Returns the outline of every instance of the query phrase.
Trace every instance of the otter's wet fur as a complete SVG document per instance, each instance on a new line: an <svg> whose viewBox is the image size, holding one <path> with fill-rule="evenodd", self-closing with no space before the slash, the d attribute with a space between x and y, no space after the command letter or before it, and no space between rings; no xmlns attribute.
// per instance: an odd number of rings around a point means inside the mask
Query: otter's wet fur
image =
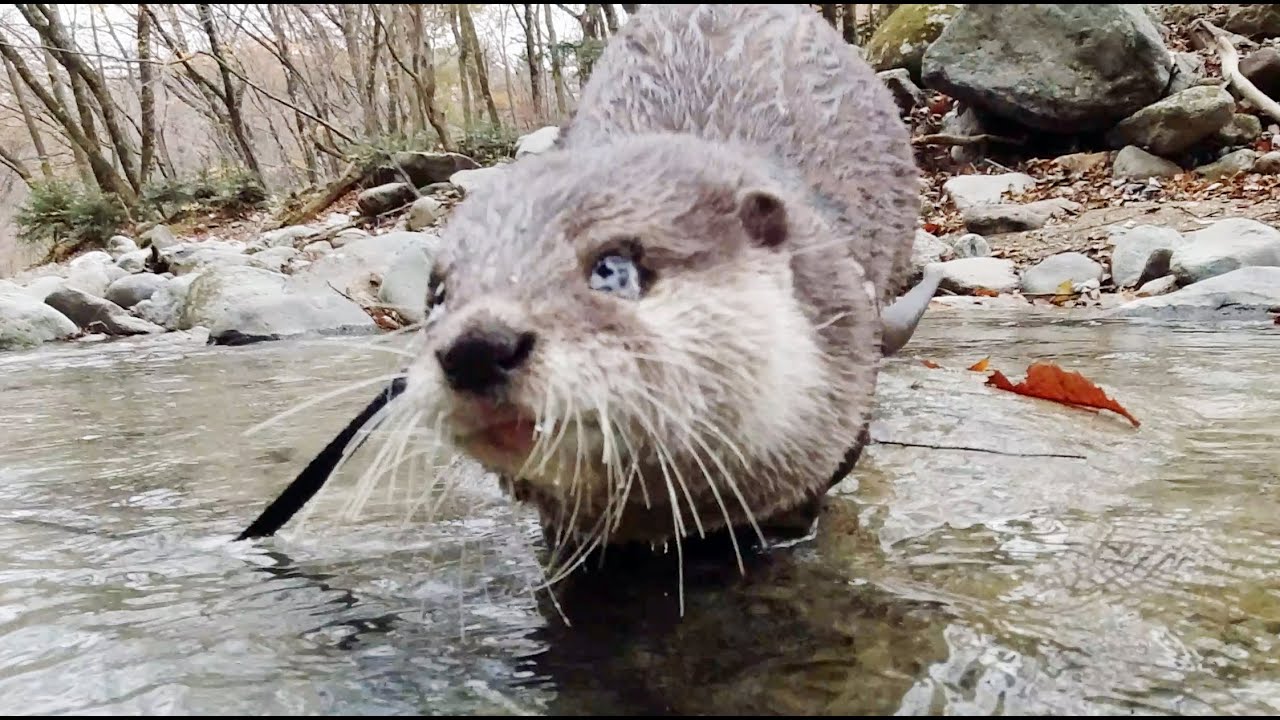
<svg viewBox="0 0 1280 720"><path fill-rule="evenodd" d="M881 355L880 311L903 288L918 210L918 183L907 132L889 93L851 47L810 8L784 5L645 5L609 42L554 150L518 160L459 204L443 230L422 354L410 365L405 396L448 440L500 476L518 498L533 503L552 532L600 543L660 541L761 521L819 497L869 419ZM462 345L505 349L501 382L461 389L443 360ZM635 284L623 290L591 284L603 258L634 269Z"/></svg>

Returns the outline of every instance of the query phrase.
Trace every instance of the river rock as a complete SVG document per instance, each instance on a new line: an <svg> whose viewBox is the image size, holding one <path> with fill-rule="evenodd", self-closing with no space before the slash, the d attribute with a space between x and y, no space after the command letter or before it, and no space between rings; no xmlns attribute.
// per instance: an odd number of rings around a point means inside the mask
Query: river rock
<svg viewBox="0 0 1280 720"><path fill-rule="evenodd" d="M368 232L359 228L349 228L341 231L335 236L329 240L333 248L341 248L353 241L370 237Z"/></svg>
<svg viewBox="0 0 1280 720"><path fill-rule="evenodd" d="M1280 173L1280 151L1270 151L1258 157L1252 169L1255 172L1262 174L1275 174Z"/></svg>
<svg viewBox="0 0 1280 720"><path fill-rule="evenodd" d="M285 275L251 267L215 267L204 271L191 285L178 324L178 329L190 329L196 326L207 327L213 339L226 335L256 338L277 338L316 333L324 334L369 331L377 327L360 306L331 289L305 285Z"/></svg>
<svg viewBox="0 0 1280 720"><path fill-rule="evenodd" d="M962 8L924 53L922 65L923 84L985 111L1033 128L1061 133L1102 130L1160 99L1168 85L1173 62L1158 29L1140 5L1094 4L967 5Z"/></svg>
<svg viewBox="0 0 1280 720"><path fill-rule="evenodd" d="M1276 37L1280 37L1280 6L1273 4L1239 4L1230 6L1232 9L1224 25L1224 29L1255 40L1259 40Z"/></svg>
<svg viewBox="0 0 1280 720"><path fill-rule="evenodd" d="M290 262L300 254L298 250L291 246L279 246L266 249L251 255L251 266L258 267L275 272L283 272Z"/></svg>
<svg viewBox="0 0 1280 720"><path fill-rule="evenodd" d="M134 240L126 236L120 235L110 237L106 244L106 252L114 259L118 262L123 255L140 250Z"/></svg>
<svg viewBox="0 0 1280 720"><path fill-rule="evenodd" d="M385 166L372 173L372 182L378 185L404 181L406 175L414 187L421 187L435 183L447 181L456 172L479 168L480 164L466 155L448 152L396 152L392 157L392 163L398 165L403 175L395 167Z"/></svg>
<svg viewBox="0 0 1280 720"><path fill-rule="evenodd" d="M987 240L981 235L974 233L966 233L958 236L950 237L945 240L954 250L956 259L977 258L983 258L991 256L991 249Z"/></svg>
<svg viewBox="0 0 1280 720"><path fill-rule="evenodd" d="M1171 274L1171 263L1174 250L1170 248L1161 248L1153 251L1149 256L1136 284L1140 286L1154 280Z"/></svg>
<svg viewBox="0 0 1280 720"><path fill-rule="evenodd" d="M153 246L163 251L179 243L167 225L162 224L153 227L141 235L138 243L140 248L147 248Z"/></svg>
<svg viewBox="0 0 1280 720"><path fill-rule="evenodd" d="M943 188L946 193L950 195L957 208L963 211L973 206L985 204L1000 204L1005 202L1003 195L1006 191L1016 193L1035 187L1035 179L1023 173L1006 173L997 175L972 174L956 176L945 181Z"/></svg>
<svg viewBox="0 0 1280 720"><path fill-rule="evenodd" d="M1014 264L1012 260L983 257L975 257L948 261L939 264L942 275L941 288L959 293L971 293L976 290L983 289L1003 293L1011 292L1019 288L1019 282L1014 270Z"/></svg>
<svg viewBox="0 0 1280 720"><path fill-rule="evenodd" d="M1174 163L1151 154L1135 146L1127 146L1118 152L1113 163L1112 173L1114 177L1119 178L1144 180L1153 177L1172 177L1181 173L1182 169Z"/></svg>
<svg viewBox="0 0 1280 720"><path fill-rule="evenodd" d="M1135 286L1142 276L1149 259L1155 251L1163 249L1172 250L1184 244L1186 240L1178 231L1168 228L1145 224L1127 228L1116 226L1108 228L1109 240L1114 247L1111 258L1111 273L1114 284L1119 288Z"/></svg>
<svg viewBox="0 0 1280 720"><path fill-rule="evenodd" d="M967 229L974 233L987 235L1034 230L1043 227L1051 218L1079 211L1082 206L1078 203L1059 198L1054 198L1023 204L978 205L967 208L962 214Z"/></svg>
<svg viewBox="0 0 1280 720"><path fill-rule="evenodd" d="M1256 151L1247 148L1231 152L1214 162L1196 168L1196 173L1211 180L1228 178L1241 173L1249 172L1257 161L1258 155Z"/></svg>
<svg viewBox="0 0 1280 720"><path fill-rule="evenodd" d="M323 240L319 240L307 244L303 247L302 252L313 255L321 255L330 252L335 248L327 241Z"/></svg>
<svg viewBox="0 0 1280 720"><path fill-rule="evenodd" d="M188 274L167 279L148 299L141 301L132 308L135 315L170 330L177 330L191 285L200 276L197 274Z"/></svg>
<svg viewBox="0 0 1280 720"><path fill-rule="evenodd" d="M394 258L386 271L379 289L378 301L394 309L409 322L420 323L426 319L425 307L429 283L435 256L439 250L438 238L431 236L424 236L419 240L407 243Z"/></svg>
<svg viewBox="0 0 1280 720"><path fill-rule="evenodd" d="M1196 283L1243 267L1256 266L1280 266L1280 231L1252 219L1231 218L1218 221L1200 230L1190 233L1186 237L1187 242L1174 250L1170 269L1182 285Z"/></svg>
<svg viewBox="0 0 1280 720"><path fill-rule="evenodd" d="M321 232L318 228L305 225L295 225L269 231L258 236L249 246L250 251L259 251L271 248L284 247L293 248L299 243L314 237Z"/></svg>
<svg viewBox="0 0 1280 720"><path fill-rule="evenodd" d="M1136 292L1137 297L1152 297L1167 294L1176 290L1178 286L1176 277L1172 275L1167 275L1162 277L1151 280L1143 284Z"/></svg>
<svg viewBox="0 0 1280 720"><path fill-rule="evenodd" d="M1102 151L1097 152L1086 152L1074 153L1058 157L1053 161L1056 165L1071 173L1084 174L1105 167L1109 159L1109 153Z"/></svg>
<svg viewBox="0 0 1280 720"><path fill-rule="evenodd" d="M560 135L560 128L556 126L548 126L521 136L517 140L516 145L515 158L519 159L527 155L541 154L553 149ZM459 167L455 170L467 169ZM446 180L447 176L440 179Z"/></svg>
<svg viewBox="0 0 1280 720"><path fill-rule="evenodd" d="M1093 281L1100 282L1104 271L1101 265L1084 254L1076 252L1066 252L1049 257L1029 268L1022 274L1021 285L1023 293L1029 295L1053 295L1064 282L1070 282L1075 286Z"/></svg>
<svg viewBox="0 0 1280 720"><path fill-rule="evenodd" d="M177 275L191 273L208 267L225 266L243 266L253 264L252 256L244 254L237 245L215 241L208 241L199 243L184 243L172 246L161 253L167 269Z"/></svg>
<svg viewBox="0 0 1280 720"><path fill-rule="evenodd" d="M906 4L898 6L876 29L866 44L865 59L877 71L904 69L908 71L910 79L919 79L921 75L921 64L926 50L941 34L946 26L960 10L961 4Z"/></svg>
<svg viewBox="0 0 1280 720"><path fill-rule="evenodd" d="M449 182L459 189L465 195L471 194L491 181L498 173L502 172L502 165L476 169L460 171L449 177Z"/></svg>
<svg viewBox="0 0 1280 720"><path fill-rule="evenodd" d="M407 224L407 230L416 231L427 227L439 219L443 212L443 208L440 202L431 196L425 195L415 200L408 213Z"/></svg>
<svg viewBox="0 0 1280 720"><path fill-rule="evenodd" d="M58 289L65 286L66 279L55 276L42 276L31 281L22 291L22 293L42 303L49 294Z"/></svg>
<svg viewBox="0 0 1280 720"><path fill-rule="evenodd" d="M366 216L376 216L393 211L412 201L416 196L416 192L413 186L403 182L392 182L367 189L359 193L357 197L357 205L361 213Z"/></svg>
<svg viewBox="0 0 1280 720"><path fill-rule="evenodd" d="M1166 95L1171 96L1200 84L1205 79L1205 71L1203 59L1197 53L1185 52L1177 52L1172 54L1174 62L1171 72L1172 77Z"/></svg>
<svg viewBox="0 0 1280 720"><path fill-rule="evenodd" d="M1157 155L1166 156L1179 154L1223 128L1233 120L1234 99L1227 91L1215 86L1196 86L1143 108L1123 120L1108 133L1108 140L1116 147L1131 145L1142 147Z"/></svg>
<svg viewBox="0 0 1280 720"><path fill-rule="evenodd" d="M921 273L927 265L952 259L955 255L953 248L943 241L925 230L918 229L915 234L911 256L911 263L913 270L913 274Z"/></svg>
<svg viewBox="0 0 1280 720"><path fill-rule="evenodd" d="M146 261L150 252L149 250L136 250L124 254L119 257L116 262L117 266L128 273L136 273L144 271L146 266Z"/></svg>
<svg viewBox="0 0 1280 720"><path fill-rule="evenodd" d="M971 137L986 134L985 124L979 114L973 107L958 101L942 118L940 130L942 134L960 137ZM977 143L973 145L957 145L950 148L949 154L954 161L960 163L976 162L983 155L983 147Z"/></svg>
<svg viewBox="0 0 1280 720"><path fill-rule="evenodd" d="M24 293L0 292L0 350L6 350L32 347L42 343L66 338L76 335L79 331L75 323L52 307Z"/></svg>
<svg viewBox="0 0 1280 720"><path fill-rule="evenodd" d="M1280 267L1244 267L1189 285L1169 294L1135 300L1116 308L1112 314L1121 317L1143 317L1187 321L1212 319L1224 316L1251 316L1260 319L1266 318L1268 309L1280 305Z"/></svg>
<svg viewBox="0 0 1280 720"><path fill-rule="evenodd" d="M1269 97L1274 98L1280 97L1280 52L1273 48L1267 47L1252 52L1241 61L1239 67L1240 72L1262 92Z"/></svg>
<svg viewBox="0 0 1280 720"><path fill-rule="evenodd" d="M913 109L924 104L926 97L924 91L913 82L909 71L903 68L897 68L877 73L877 76L890 92L901 114L905 115L910 113Z"/></svg>
<svg viewBox="0 0 1280 720"><path fill-rule="evenodd" d="M163 328L131 314L115 303L102 298L93 296L71 287L65 287L53 292L45 299L45 303L64 315L85 331L102 333L113 336L139 335L163 332Z"/></svg>
<svg viewBox="0 0 1280 720"><path fill-rule="evenodd" d="M1215 133L1213 140L1216 144L1228 147L1236 147L1250 144L1262 134L1262 123L1256 116L1242 113L1235 113L1230 122Z"/></svg>
<svg viewBox="0 0 1280 720"><path fill-rule="evenodd" d="M332 292L331 286L352 297L363 297L372 300L377 294L375 287L378 278L385 278L398 256L409 246L423 244L428 247L433 247L433 236L417 232L399 231L353 241L341 248L325 255L296 275L297 281L311 287Z"/></svg>
<svg viewBox="0 0 1280 720"><path fill-rule="evenodd" d="M114 279L113 275L108 272L108 267L116 268L114 260L106 252L94 251L76 258L69 263L65 285L100 298L105 294L107 288Z"/></svg>
<svg viewBox="0 0 1280 720"><path fill-rule="evenodd" d="M107 290L105 295L105 299L123 308L128 309L149 298L161 287L169 281L165 277L148 273L141 273L126 276L113 282Z"/></svg>

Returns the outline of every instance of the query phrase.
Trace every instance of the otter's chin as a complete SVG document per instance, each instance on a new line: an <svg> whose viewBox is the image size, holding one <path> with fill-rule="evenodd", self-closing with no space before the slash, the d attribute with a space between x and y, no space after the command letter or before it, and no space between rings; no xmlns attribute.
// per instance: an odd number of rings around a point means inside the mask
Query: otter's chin
<svg viewBox="0 0 1280 720"><path fill-rule="evenodd" d="M535 444L535 421L517 407L497 404L486 401L473 401L455 409L453 420L455 442L466 452L485 464L503 470L514 469L524 462L531 452Z"/></svg>

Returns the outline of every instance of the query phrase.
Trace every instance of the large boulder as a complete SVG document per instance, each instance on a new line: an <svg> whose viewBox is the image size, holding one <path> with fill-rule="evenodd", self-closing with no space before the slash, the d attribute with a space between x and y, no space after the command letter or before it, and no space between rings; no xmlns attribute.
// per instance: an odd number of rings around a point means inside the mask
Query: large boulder
<svg viewBox="0 0 1280 720"><path fill-rule="evenodd" d="M371 174L371 184L378 185L405 181L406 177L416 187L421 187L435 183L447 181L455 172L479 168L479 163L467 156L456 153L440 152L397 152L392 157L390 165L380 167Z"/></svg>
<svg viewBox="0 0 1280 720"><path fill-rule="evenodd" d="M959 293L971 293L977 290L986 290L1001 293L1011 292L1019 288L1019 281L1014 271L1013 260L985 257L974 257L949 261L939 264L942 275L941 288Z"/></svg>
<svg viewBox="0 0 1280 720"><path fill-rule="evenodd" d="M105 299L125 309L132 308L140 302L148 299L161 287L168 283L168 279L162 276L148 273L139 273L121 278L112 283L105 295Z"/></svg>
<svg viewBox="0 0 1280 720"><path fill-rule="evenodd" d="M284 275L254 267L217 267L206 270L191 284L178 324L178 329L190 329L196 326L207 327L213 339L230 335L257 338L279 338L308 334L324 334L371 331L377 327L362 308L333 289L303 285Z"/></svg>
<svg viewBox="0 0 1280 720"><path fill-rule="evenodd" d="M355 240L325 255L295 275L297 283L332 293L336 289L349 296L372 301L378 295L375 287L380 279L384 280L405 249L414 246L419 246L435 249L436 237L424 233L401 231Z"/></svg>
<svg viewBox="0 0 1280 720"><path fill-rule="evenodd" d="M1052 218L1077 212L1082 208L1081 204L1061 198L1053 198L1024 204L982 204L969 207L962 214L967 229L972 232L987 235L1034 230L1044 227Z"/></svg>
<svg viewBox="0 0 1280 720"><path fill-rule="evenodd" d="M386 271L377 297L381 303L394 309L409 322L420 323L426 319L425 309L428 287L435 256L439 249L437 238L428 236L418 241L407 243L393 259Z"/></svg>
<svg viewBox="0 0 1280 720"><path fill-rule="evenodd" d="M1056 293L1061 285L1068 282L1074 287L1093 281L1100 281L1104 271L1100 264L1083 254L1076 252L1066 252L1049 257L1024 271L1021 281L1022 292L1027 295L1051 295Z"/></svg>
<svg viewBox="0 0 1280 720"><path fill-rule="evenodd" d="M1255 266L1280 266L1280 231L1254 220L1245 218L1231 218L1218 221L1200 230L1187 234L1187 242L1174 250L1171 260L1171 270L1183 285L1195 283L1244 267Z"/></svg>
<svg viewBox="0 0 1280 720"><path fill-rule="evenodd" d="M957 208L963 211L974 206L988 204L992 205L1006 202L1005 193L1016 193L1035 187L1035 179L1023 173L1005 173L997 175L974 174L957 176L949 179L943 184L943 189L952 199Z"/></svg>
<svg viewBox="0 0 1280 720"><path fill-rule="evenodd" d="M424 195L413 202L408 213L406 224L407 230L416 231L428 227L441 217L443 213L443 205L433 197Z"/></svg>
<svg viewBox="0 0 1280 720"><path fill-rule="evenodd" d="M65 287L53 292L45 299L45 303L67 317L79 327L87 332L118 336L138 335L164 332L162 327L132 315L118 305L105 299L93 296L71 287Z"/></svg>
<svg viewBox="0 0 1280 720"><path fill-rule="evenodd" d="M137 245L130 237L120 235L110 237L106 244L106 251L110 256L118 261L120 257L128 253L134 252L139 249Z"/></svg>
<svg viewBox="0 0 1280 720"><path fill-rule="evenodd" d="M1250 148L1243 148L1226 154L1216 161L1196 168L1195 172L1200 175L1211 180L1217 180L1227 178L1251 171L1259 158L1258 153Z"/></svg>
<svg viewBox="0 0 1280 720"><path fill-rule="evenodd" d="M1114 316L1137 318L1154 318L1179 321L1215 319L1226 316L1242 316L1260 319L1267 317L1268 310L1280 305L1280 267L1244 267L1186 286L1176 292L1139 299L1125 304L1113 311Z"/></svg>
<svg viewBox="0 0 1280 720"><path fill-rule="evenodd" d="M877 76L890 92L901 114L905 115L926 102L926 95L915 83L906 69L896 68L877 73Z"/></svg>
<svg viewBox="0 0 1280 720"><path fill-rule="evenodd" d="M31 347L50 341L67 338L76 335L79 331L76 324L49 305L24 293L7 293L0 293L0 350L17 349Z"/></svg>
<svg viewBox="0 0 1280 720"><path fill-rule="evenodd" d="M1169 83L1173 61L1158 30L1141 5L1088 4L968 5L957 14L923 56L922 77L924 84L983 110L1029 127L1057 133L1071 133L1106 129L1161 97Z"/></svg>
<svg viewBox="0 0 1280 720"><path fill-rule="evenodd" d="M1241 4L1234 6L1224 25L1227 30L1255 40L1280 37L1280 5L1274 4Z"/></svg>
<svg viewBox="0 0 1280 720"><path fill-rule="evenodd" d="M1117 288L1134 287L1143 276L1149 260L1155 252L1163 249L1171 251L1185 244L1186 240L1178 231L1168 228L1150 225L1138 225L1131 228L1113 227L1108 229L1109 237L1113 247L1111 259L1111 270L1112 280Z"/></svg>
<svg viewBox="0 0 1280 720"><path fill-rule="evenodd" d="M391 182L366 189L360 192L357 197L357 207L363 215L372 217L393 211L413 201L417 194L415 188L408 183L400 182Z"/></svg>
<svg viewBox="0 0 1280 720"><path fill-rule="evenodd" d="M1248 79L1262 92L1269 97L1280 97L1280 52L1273 48L1267 47L1258 50L1250 54L1241 61L1239 67L1240 72Z"/></svg>
<svg viewBox="0 0 1280 720"><path fill-rule="evenodd" d="M170 330L177 330L180 322L190 288L199 275L191 274L170 278L154 292L150 297L137 303L132 309L135 315Z"/></svg>
<svg viewBox="0 0 1280 720"><path fill-rule="evenodd" d="M556 126L546 126L536 131L520 136L517 140L516 145L515 158L519 159L527 155L541 154L553 149L560 135L560 128ZM457 168L461 170L470 168ZM447 177L441 179L447 180ZM473 166L478 167L478 164Z"/></svg>
<svg viewBox="0 0 1280 720"><path fill-rule="evenodd" d="M1122 121L1108 133L1108 139L1116 148L1130 145L1142 147L1158 155L1166 156L1179 154L1232 123L1235 101L1227 91L1215 86L1195 86L1139 110Z"/></svg>
<svg viewBox="0 0 1280 720"><path fill-rule="evenodd" d="M1154 155L1134 146L1126 146L1118 152L1113 162L1112 173L1115 178L1145 180L1154 177L1173 177L1183 172L1182 168L1170 161Z"/></svg>
<svg viewBox="0 0 1280 720"><path fill-rule="evenodd" d="M918 4L914 5L899 5L877 28L867 43L865 50L865 59L878 71L904 69L908 71L912 79L917 80L921 77L921 65L926 50L941 34L946 26L961 9L961 4Z"/></svg>

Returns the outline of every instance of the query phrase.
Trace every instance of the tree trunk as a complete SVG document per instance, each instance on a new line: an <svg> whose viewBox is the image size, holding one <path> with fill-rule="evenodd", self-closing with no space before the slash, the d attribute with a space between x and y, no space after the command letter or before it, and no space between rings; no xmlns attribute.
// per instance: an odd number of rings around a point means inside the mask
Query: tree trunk
<svg viewBox="0 0 1280 720"><path fill-rule="evenodd" d="M839 11L839 5L829 4L823 4L819 6L821 14L826 21L834 28L838 29L839 25L838 13Z"/></svg>
<svg viewBox="0 0 1280 720"><path fill-rule="evenodd" d="M140 4L137 21L137 53L139 62L140 88L139 92L141 124L140 137L140 182L147 183L154 163L155 127L154 73L151 63L151 48L150 39L151 17L145 6Z"/></svg>
<svg viewBox="0 0 1280 720"><path fill-rule="evenodd" d="M602 10L606 26L610 35L616 34L619 28L616 12L611 4L602 4L597 6Z"/></svg>
<svg viewBox="0 0 1280 720"><path fill-rule="evenodd" d="M282 17L281 5L272 3L267 6L269 22L273 32L277 52L286 66L285 73L286 91L291 101L296 105L300 105L300 95L299 80L293 61ZM294 129L299 147L303 155L307 182L313 185L318 182L316 157L312 145L307 139L307 127L304 115L299 111L294 111Z"/></svg>
<svg viewBox="0 0 1280 720"><path fill-rule="evenodd" d="M469 136L472 132L474 127L468 63L469 51L469 44L464 41L459 26L458 13L458 5L450 5L450 26L458 52L459 81L463 118L464 132Z"/></svg>
<svg viewBox="0 0 1280 720"><path fill-rule="evenodd" d="M533 4L523 4L523 27L525 36L526 56L530 79L531 99L535 119L540 118L542 114L543 104L541 65L538 53L535 32L536 17Z"/></svg>
<svg viewBox="0 0 1280 720"><path fill-rule="evenodd" d="M841 6L842 24L841 28L843 38L847 43L857 45L857 34L856 5L847 4Z"/></svg>
<svg viewBox="0 0 1280 720"><path fill-rule="evenodd" d="M551 4L544 4L545 27L547 32L548 50L550 57L552 77L556 101L557 121L563 120L567 115L566 90L563 75L563 69L561 55L554 27Z"/></svg>
<svg viewBox="0 0 1280 720"><path fill-rule="evenodd" d="M480 93L485 103L490 120L495 129L503 126L490 89L487 71L477 34L467 5L458 5L460 27L465 39L470 45L470 49L474 59L474 67L476 71L476 78Z"/></svg>
<svg viewBox="0 0 1280 720"><path fill-rule="evenodd" d="M445 151L452 151L452 146L443 113L438 109L435 101L436 87L436 78L434 62L434 49L431 43L431 34L425 31L421 4L413 6L413 37L420 40L414 44L413 66L414 65L419 98L428 121L436 132Z"/></svg>
<svg viewBox="0 0 1280 720"><path fill-rule="evenodd" d="M6 58L4 63L11 90L18 104L33 145L40 161L42 176L47 180L51 180L54 176L48 153L43 136L32 112L19 78Z"/></svg>
<svg viewBox="0 0 1280 720"><path fill-rule="evenodd" d="M46 50L42 54L46 72L50 87L52 99L62 108L68 108L67 90L62 78L58 71L58 66L51 53ZM67 138L67 144L71 149L76 166L82 182L87 187L96 182L96 177L84 148L79 143L75 142L72 135L68 131ZM36 90L32 89L33 95Z"/></svg>
<svg viewBox="0 0 1280 720"><path fill-rule="evenodd" d="M222 82L222 92L227 111L231 132L244 161L249 170L259 182L263 181L262 173L241 113L241 98L235 87L217 36L209 4L198 4L197 8L202 26L210 45L210 50L218 66Z"/></svg>

